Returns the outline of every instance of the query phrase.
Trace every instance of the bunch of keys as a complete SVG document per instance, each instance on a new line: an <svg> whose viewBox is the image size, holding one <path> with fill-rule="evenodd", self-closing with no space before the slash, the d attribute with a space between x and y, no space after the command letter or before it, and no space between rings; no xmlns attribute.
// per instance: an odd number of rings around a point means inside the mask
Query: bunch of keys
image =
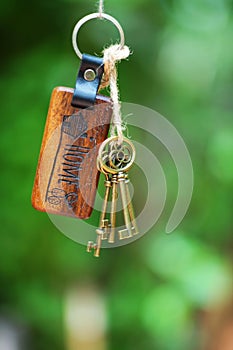
<svg viewBox="0 0 233 350"><path fill-rule="evenodd" d="M118 136L114 136L105 140L100 146L97 161L97 167L100 172L104 174L105 178L105 191L104 200L101 213L99 227L96 231L97 237L96 243L89 241L87 247L87 251L90 252L94 249L94 256L99 258L102 240L108 240L109 243L114 243L116 238L116 217L117 201L120 194L125 225L124 229L118 231L118 239L122 240L131 238L138 233L138 230L135 218L134 211L130 196L128 172L134 163L136 153L134 145L127 138L123 138L121 144ZM111 206L109 218L107 218L107 208L110 196L111 193Z"/></svg>

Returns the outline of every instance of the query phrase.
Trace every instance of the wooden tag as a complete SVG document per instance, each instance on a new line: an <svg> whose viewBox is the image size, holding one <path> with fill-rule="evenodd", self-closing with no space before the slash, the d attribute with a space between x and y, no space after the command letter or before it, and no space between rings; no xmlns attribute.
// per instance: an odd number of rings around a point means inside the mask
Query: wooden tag
<svg viewBox="0 0 233 350"><path fill-rule="evenodd" d="M99 175L96 165L96 160L98 152L98 146L105 140L107 136L112 112L111 108L110 99L104 96L97 95L95 107L86 109L78 109L71 106L71 102L74 89L63 87L56 87L52 94L43 139L39 159L32 195L32 204L35 209L54 214L76 217L83 219L90 217L93 208Z"/></svg>

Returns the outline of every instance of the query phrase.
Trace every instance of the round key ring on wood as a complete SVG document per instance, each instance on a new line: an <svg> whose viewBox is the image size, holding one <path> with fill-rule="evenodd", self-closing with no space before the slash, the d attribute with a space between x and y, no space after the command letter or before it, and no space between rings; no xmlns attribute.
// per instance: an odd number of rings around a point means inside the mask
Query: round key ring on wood
<svg viewBox="0 0 233 350"><path fill-rule="evenodd" d="M98 159L97 161L102 172L104 171L111 174L117 174L120 172L126 172L130 169L134 162L136 154L135 148L132 142L128 139L124 137L121 144L118 143L118 136L114 136L105 140L100 146L98 155Z"/></svg>
<svg viewBox="0 0 233 350"><path fill-rule="evenodd" d="M100 19L104 19L103 18L109 21L114 24L117 29L118 29L120 37L120 44L121 48L123 48L125 44L125 39L123 30L119 22L113 17L107 14L103 13L102 14L98 13L93 13L84 17L80 20L78 22L75 26L73 31L72 38L72 42L74 50L77 55L81 60L82 58L82 53L79 49L77 42L77 39L78 33L80 29L83 25L84 24L90 20L98 18Z"/></svg>

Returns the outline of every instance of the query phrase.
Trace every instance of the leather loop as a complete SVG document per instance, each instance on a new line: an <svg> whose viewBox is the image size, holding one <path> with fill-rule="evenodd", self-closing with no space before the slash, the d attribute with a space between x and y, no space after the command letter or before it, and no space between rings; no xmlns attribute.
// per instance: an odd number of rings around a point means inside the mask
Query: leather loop
<svg viewBox="0 0 233 350"><path fill-rule="evenodd" d="M98 57L86 54L83 54L80 68L78 74L75 88L71 104L74 107L83 108L87 108L94 105L96 97L97 92L104 72L104 66L103 59ZM94 77L90 77L90 80L88 80L88 69L91 75L94 75Z"/></svg>

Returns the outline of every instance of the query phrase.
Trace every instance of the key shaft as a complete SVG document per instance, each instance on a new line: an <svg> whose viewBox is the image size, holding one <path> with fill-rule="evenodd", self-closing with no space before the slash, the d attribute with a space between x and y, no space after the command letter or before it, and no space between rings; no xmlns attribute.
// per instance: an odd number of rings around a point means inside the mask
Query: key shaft
<svg viewBox="0 0 233 350"><path fill-rule="evenodd" d="M126 228L128 232L128 238L132 236L131 222L130 219L128 208L127 193L125 179L126 181L125 174L123 173L119 173L118 176L118 180L121 194L122 206L124 218ZM122 238L123 240L123 237Z"/></svg>
<svg viewBox="0 0 233 350"><path fill-rule="evenodd" d="M134 210L132 203L130 194L129 187L130 180L128 179L128 175L126 175L125 188L126 186L126 196L128 204L128 209L131 222L132 227L132 231L133 235L135 235L139 233L135 217Z"/></svg>
<svg viewBox="0 0 233 350"><path fill-rule="evenodd" d="M112 177L112 194L111 211L110 218L111 226L109 238L109 243L114 243L115 239L115 235L116 219L116 210L118 193L117 189L118 185L117 177L118 176L114 175Z"/></svg>
<svg viewBox="0 0 233 350"><path fill-rule="evenodd" d="M107 218L106 220L106 215L108 202L110 194L111 182L110 180L106 180L105 183L105 194L101 212L99 224L99 228L105 228L107 230L108 226L109 228L109 222Z"/></svg>

